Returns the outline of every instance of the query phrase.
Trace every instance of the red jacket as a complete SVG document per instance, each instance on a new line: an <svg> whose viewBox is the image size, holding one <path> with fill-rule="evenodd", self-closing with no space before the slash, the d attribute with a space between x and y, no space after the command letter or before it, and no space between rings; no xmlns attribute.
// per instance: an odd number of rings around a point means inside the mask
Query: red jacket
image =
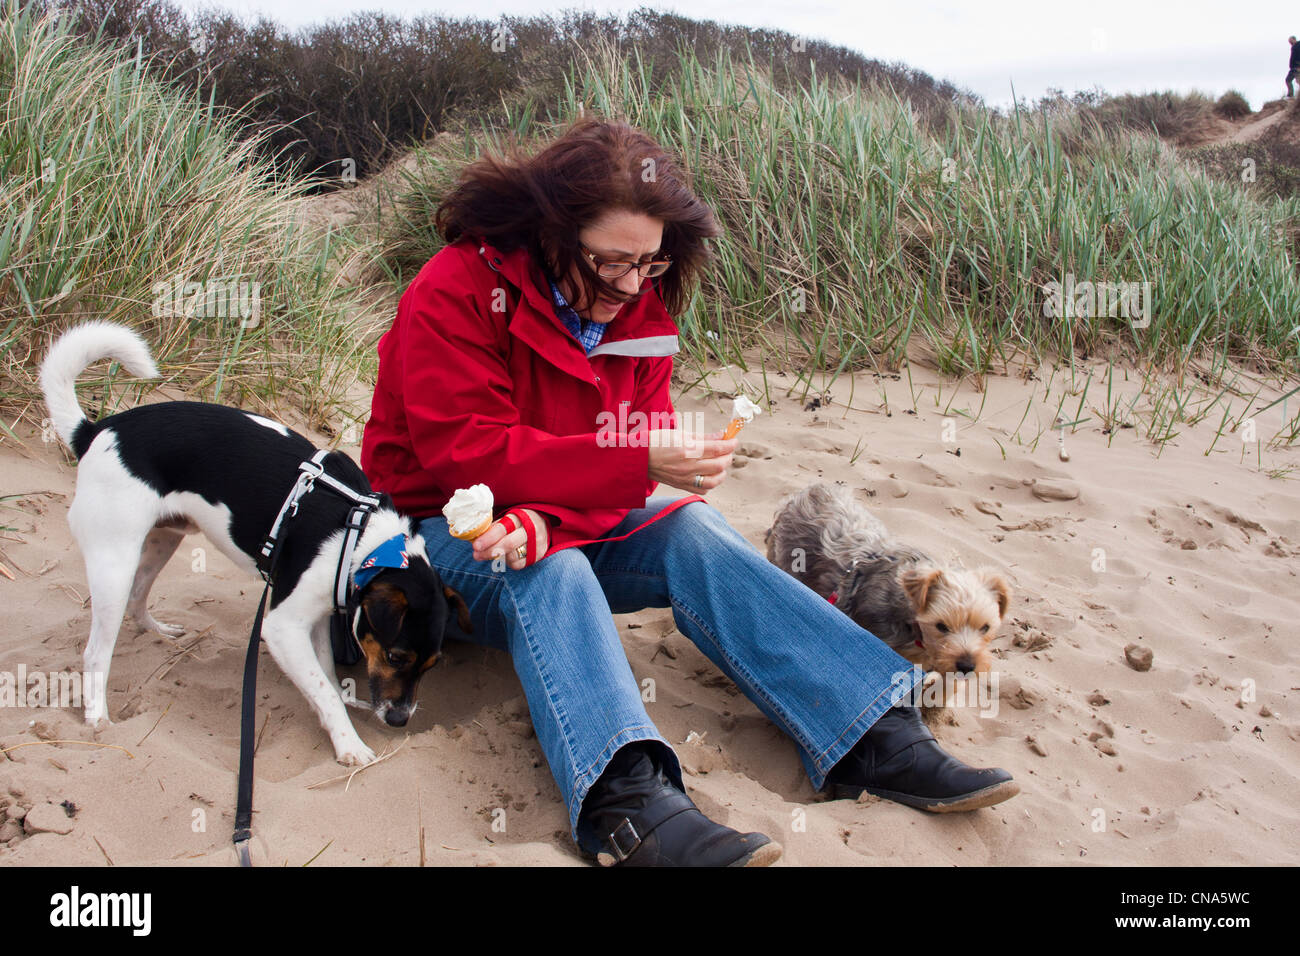
<svg viewBox="0 0 1300 956"><path fill-rule="evenodd" d="M532 507L551 523L549 552L600 538L634 508L641 508L658 483L648 477L648 448L635 437L648 428L678 427L668 390L678 330L653 289L615 315L598 346L587 354L557 316L546 279L525 248L504 255L487 243L464 239L443 249L426 264L402 296L394 324L379 342L379 374L362 442L361 465L375 488L391 495L399 512L421 518L438 513L455 490L483 482L493 491L496 518L511 506Z"/></svg>

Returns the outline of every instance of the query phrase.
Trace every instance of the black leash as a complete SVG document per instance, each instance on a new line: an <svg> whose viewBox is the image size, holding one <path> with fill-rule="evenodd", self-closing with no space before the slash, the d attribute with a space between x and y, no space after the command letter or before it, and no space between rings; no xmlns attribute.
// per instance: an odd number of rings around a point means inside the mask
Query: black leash
<svg viewBox="0 0 1300 956"><path fill-rule="evenodd" d="M249 844L251 837L255 711L256 683L263 617L270 585L268 580L258 607L246 655L242 692L240 747L240 759L238 777L237 802L233 840L241 867L251 867Z"/></svg>
<svg viewBox="0 0 1300 956"><path fill-rule="evenodd" d="M262 549L259 568L266 582L252 628L245 660L242 692L237 800L233 841L241 867L251 867L250 843L253 805L256 685L262 627L268 595L273 586L281 552L280 544L285 523L296 516L301 499L313 490L318 479L328 488L354 503L347 520L336 574L334 610L331 619L331 643L337 658L344 635L351 636L349 618L354 602L348 586L351 556L365 529L371 514L378 508L379 498L372 494L361 494L325 474L322 462L328 451L319 451L311 460L301 463L297 481L282 506ZM354 663L360 656L358 648L345 663Z"/></svg>

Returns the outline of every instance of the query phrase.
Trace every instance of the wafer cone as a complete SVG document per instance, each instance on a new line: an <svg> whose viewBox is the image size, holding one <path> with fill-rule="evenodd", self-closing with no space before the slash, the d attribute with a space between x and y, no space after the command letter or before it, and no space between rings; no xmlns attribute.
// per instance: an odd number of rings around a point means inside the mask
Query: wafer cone
<svg viewBox="0 0 1300 956"><path fill-rule="evenodd" d="M486 519L480 524L469 531L457 533L449 528L449 532L455 537L463 540L472 541L482 534L486 532L493 522L491 515L488 515Z"/></svg>
<svg viewBox="0 0 1300 956"><path fill-rule="evenodd" d="M723 433L723 440L734 438L746 424L745 420L741 418L733 418Z"/></svg>

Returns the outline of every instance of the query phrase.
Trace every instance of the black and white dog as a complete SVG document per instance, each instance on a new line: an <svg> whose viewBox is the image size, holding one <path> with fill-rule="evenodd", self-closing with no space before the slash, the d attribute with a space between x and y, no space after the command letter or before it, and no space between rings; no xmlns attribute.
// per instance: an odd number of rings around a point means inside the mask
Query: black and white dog
<svg viewBox="0 0 1300 956"><path fill-rule="evenodd" d="M299 465L317 452L308 440L275 421L225 406L190 401L145 405L92 422L85 417L75 394L75 379L89 364L111 357L140 379L158 375L146 344L131 330L108 322L92 322L68 331L54 343L41 368L41 383L54 428L79 459L76 493L67 518L85 560L92 605L92 627L84 658L87 694L84 719L93 725L108 720L106 696L110 662L124 614L131 614L141 627L176 637L185 629L155 621L147 606L151 584L186 534L200 531L238 566L256 574L258 554L300 472ZM392 726L403 726L413 711L416 684L440 653L450 606L456 608L461 629L469 631L468 609L459 594L445 586L427 561L423 540L383 495L352 555L349 584L362 580L350 626L367 662L372 711ZM275 660L312 705L343 764L365 764L376 756L352 727L335 673L329 623L350 501L322 490L301 497L296 515L284 525L263 636ZM363 472L345 453L334 451L322 460L324 473L359 493L371 492ZM379 572L355 573L365 563L385 565Z"/></svg>

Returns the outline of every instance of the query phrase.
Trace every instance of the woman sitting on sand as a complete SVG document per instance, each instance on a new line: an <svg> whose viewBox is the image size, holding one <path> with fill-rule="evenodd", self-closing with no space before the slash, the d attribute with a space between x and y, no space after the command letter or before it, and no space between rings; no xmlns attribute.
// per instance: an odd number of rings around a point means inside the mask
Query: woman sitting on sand
<svg viewBox="0 0 1300 956"><path fill-rule="evenodd" d="M740 833L711 821L685 795L678 759L647 714L611 614L671 606L676 625L795 743L814 788L921 798L932 808L988 806L1016 792L1005 770L969 768L941 750L913 707L890 706L913 690L919 671L812 591L764 559L713 507L700 499L672 508L672 498L648 498L659 483L700 495L722 483L739 440L716 433L690 441L676 429L669 389L679 314L706 260L704 240L719 233L710 209L693 195L680 165L648 137L624 123L580 121L535 156L473 162L437 211L437 228L448 244L424 266L401 299L395 323L379 342L379 375L362 449L362 465L377 489L390 493L400 511L419 516L431 566L467 601L474 634L452 634L509 652L527 699L537 737L567 806L573 837L583 851L630 865L764 865L780 857L780 847L760 833ZM451 536L440 510L456 489L486 483L506 513L471 544Z"/></svg>

